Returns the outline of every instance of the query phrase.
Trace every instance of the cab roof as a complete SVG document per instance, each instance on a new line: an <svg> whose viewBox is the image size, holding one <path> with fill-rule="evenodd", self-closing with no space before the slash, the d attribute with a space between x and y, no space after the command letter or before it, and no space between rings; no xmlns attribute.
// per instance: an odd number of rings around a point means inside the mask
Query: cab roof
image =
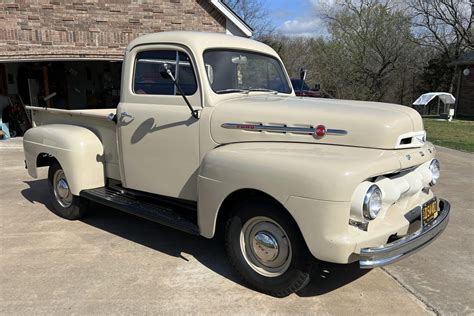
<svg viewBox="0 0 474 316"><path fill-rule="evenodd" d="M131 41L127 47L126 51L129 52L135 47L148 44L176 44L183 45L189 48L196 54L201 54L208 49L224 48L231 49L241 49L259 52L275 56L277 56L277 54L272 48L265 44L251 39L220 33L181 31L174 31L170 32L166 32L154 33L141 36Z"/></svg>

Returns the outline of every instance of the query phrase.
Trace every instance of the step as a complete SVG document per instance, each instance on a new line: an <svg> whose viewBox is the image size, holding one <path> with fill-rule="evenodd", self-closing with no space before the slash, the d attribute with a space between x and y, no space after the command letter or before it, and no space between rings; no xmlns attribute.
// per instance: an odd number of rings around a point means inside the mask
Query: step
<svg viewBox="0 0 474 316"><path fill-rule="evenodd" d="M200 235L198 226L192 221L184 217L174 210L169 207L142 201L135 198L125 195L119 191L105 187L98 188L80 191L80 196L97 203L105 205L133 215L135 215L163 225L179 230L195 235Z"/></svg>

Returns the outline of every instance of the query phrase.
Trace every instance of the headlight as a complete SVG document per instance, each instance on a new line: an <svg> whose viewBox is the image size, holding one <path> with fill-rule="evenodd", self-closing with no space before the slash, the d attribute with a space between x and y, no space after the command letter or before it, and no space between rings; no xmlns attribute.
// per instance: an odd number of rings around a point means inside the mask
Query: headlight
<svg viewBox="0 0 474 316"><path fill-rule="evenodd" d="M380 211L382 206L382 193L380 189L377 185L373 185L371 186L370 186L365 196L363 204L363 214L366 219L371 220L375 219Z"/></svg>
<svg viewBox="0 0 474 316"><path fill-rule="evenodd" d="M430 184L431 185L435 185L440 177L440 169L439 162L437 159L433 159L429 167L430 172L431 170L432 176L432 180Z"/></svg>

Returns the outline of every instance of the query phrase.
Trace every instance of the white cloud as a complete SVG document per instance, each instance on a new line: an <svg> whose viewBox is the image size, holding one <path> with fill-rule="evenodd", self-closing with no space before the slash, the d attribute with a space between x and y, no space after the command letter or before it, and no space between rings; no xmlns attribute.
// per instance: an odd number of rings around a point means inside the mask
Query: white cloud
<svg viewBox="0 0 474 316"><path fill-rule="evenodd" d="M285 21L277 27L277 31L286 36L298 36L313 37L326 36L328 33L325 22L323 19L324 14L329 8L333 7L338 0L303 0L306 4L303 11L306 10L303 15L294 17Z"/></svg>
<svg viewBox="0 0 474 316"><path fill-rule="evenodd" d="M317 7L321 5L326 5L331 6L335 4L336 4L337 0L310 0L311 4L315 7Z"/></svg>
<svg viewBox="0 0 474 316"><path fill-rule="evenodd" d="M315 37L323 35L327 33L324 22L320 19L316 17L309 18L298 18L290 20L285 21L282 25L277 28L278 31L284 35L291 36L298 36Z"/></svg>

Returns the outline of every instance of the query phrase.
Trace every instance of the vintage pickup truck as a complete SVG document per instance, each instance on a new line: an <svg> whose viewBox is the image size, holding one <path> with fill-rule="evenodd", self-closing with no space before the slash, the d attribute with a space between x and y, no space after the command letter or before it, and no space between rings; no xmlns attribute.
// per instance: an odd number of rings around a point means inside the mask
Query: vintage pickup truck
<svg viewBox="0 0 474 316"><path fill-rule="evenodd" d="M433 195L432 188L441 175L435 147L427 141L422 120L417 112L405 106L368 102L295 97L289 78L277 53L268 46L253 40L219 34L187 32L167 32L142 36L132 41L126 49L122 74L121 99L116 109L86 110L64 110L31 107L36 127L29 130L24 137L24 151L29 174L37 178L37 168L48 166L50 191L55 213L71 221L84 215L91 200L193 234L213 239L218 229L222 229L230 262L252 288L276 296L285 296L304 287L309 281L312 269L320 260L343 264L359 261L361 268L372 268L392 263L417 251L440 235L448 223L450 203Z"/></svg>

